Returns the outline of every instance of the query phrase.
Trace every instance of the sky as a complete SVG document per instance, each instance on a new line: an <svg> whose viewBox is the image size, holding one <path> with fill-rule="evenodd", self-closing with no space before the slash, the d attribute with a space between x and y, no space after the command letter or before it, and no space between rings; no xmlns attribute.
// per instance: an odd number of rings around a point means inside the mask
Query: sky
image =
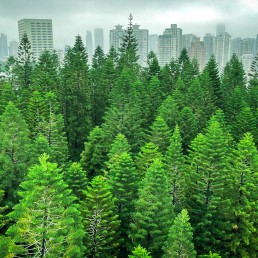
<svg viewBox="0 0 258 258"><path fill-rule="evenodd" d="M139 24L141 28L149 30L149 34L162 34L164 30L172 24L176 24L183 30L183 34L187 34L191 33L201 37L207 32L215 34L216 30L216 24L221 23L225 23L227 32L233 37L255 37L258 33L258 0L0 0L0 33L6 34L9 41L15 40L18 41L18 20L25 18L42 19L52 19L53 25L54 48L63 49L65 45L73 45L76 35L80 34L85 42L86 30L93 32L95 28L104 28L105 42L106 49L108 45L108 40L109 30L114 29L116 24L122 24L126 29L129 15L131 12L133 16L133 23Z"/></svg>

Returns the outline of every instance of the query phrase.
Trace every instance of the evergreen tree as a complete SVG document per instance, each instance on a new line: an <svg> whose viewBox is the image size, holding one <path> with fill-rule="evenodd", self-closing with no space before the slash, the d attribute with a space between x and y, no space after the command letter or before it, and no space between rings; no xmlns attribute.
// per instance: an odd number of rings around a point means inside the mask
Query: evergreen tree
<svg viewBox="0 0 258 258"><path fill-rule="evenodd" d="M184 151L185 153L191 141L192 140L196 137L198 130L198 122L193 112L190 107L185 106L181 111L178 116L177 121L178 126L179 126L182 137L182 143Z"/></svg>
<svg viewBox="0 0 258 258"><path fill-rule="evenodd" d="M142 148L141 146L141 151L139 152L135 158L135 162L137 169L138 173L137 174L139 181L140 181L144 178L147 171L154 161L155 159L159 159L162 160L162 155L159 151L158 148L159 147L154 144L150 142L151 143L146 143Z"/></svg>
<svg viewBox="0 0 258 258"><path fill-rule="evenodd" d="M167 172L168 181L171 195L172 195L172 200L176 214L180 211L185 207L186 203L186 184L187 180L185 162L185 158L183 154L182 143L182 139L180 135L180 131L178 126L176 126L173 133L172 137L170 139L170 144L165 155L164 160L165 168Z"/></svg>
<svg viewBox="0 0 258 258"><path fill-rule="evenodd" d="M89 185L87 189L85 201L82 204L85 232L86 232L85 243L87 250L87 257L111 257L116 254L121 240L119 238L120 233L119 230L120 222L116 213L114 204L113 197L109 189L106 179L100 176L96 176Z"/></svg>
<svg viewBox="0 0 258 258"><path fill-rule="evenodd" d="M151 125L148 139L150 143L151 142L155 144L155 145L159 147L159 151L163 154L165 154L166 151L168 146L169 146L169 141L171 136L171 132L169 128L166 123L162 117L158 116L155 120L153 124Z"/></svg>
<svg viewBox="0 0 258 258"><path fill-rule="evenodd" d="M165 121L171 130L175 127L177 119L179 113L178 109L177 102L173 97L169 95L162 103L158 110L158 116L161 116Z"/></svg>
<svg viewBox="0 0 258 258"><path fill-rule="evenodd" d="M29 132L28 127L26 123L22 117L20 112L11 102L6 106L6 110L0 118L0 133L1 137L0 146L0 179L1 177L0 185L0 189L5 190L5 203L11 202L8 206L12 206L12 202L17 202L17 190L19 185L23 180L26 174L27 167L30 165L30 157L31 159L30 151L31 143L29 139Z"/></svg>
<svg viewBox="0 0 258 258"><path fill-rule="evenodd" d="M151 252L149 252L144 248L139 245L137 247L136 246L132 252L133 255L130 255L127 257L132 258L151 258L150 253Z"/></svg>
<svg viewBox="0 0 258 258"><path fill-rule="evenodd" d="M20 44L18 48L18 56L16 65L15 69L17 76L17 81L18 85L15 86L21 90L19 91L26 90L30 87L31 83L31 79L34 63L34 59L33 54L31 48L31 42L30 42L26 33L24 33L21 39Z"/></svg>
<svg viewBox="0 0 258 258"><path fill-rule="evenodd" d="M258 136L257 133L257 128L255 115L253 113L250 107L244 107L236 117L236 119L233 125L232 126L233 135L238 142L241 139L245 133L249 132L253 134L253 136Z"/></svg>
<svg viewBox="0 0 258 258"><path fill-rule="evenodd" d="M44 50L40 55L37 63L36 64L32 74L32 79L33 89L42 92L40 93L45 93L50 91L54 92L59 98L60 90L60 76L59 78L60 68L59 63L58 56L56 52L52 52L48 50Z"/></svg>
<svg viewBox="0 0 258 258"><path fill-rule="evenodd" d="M195 245L199 253L209 252L210 250L215 251L222 250L224 244L229 236L224 232L230 227L225 215L227 211L229 199L227 193L226 195L227 188L230 188L231 183L230 166L230 161L231 151L228 138L217 121L212 120L209 124L205 135L199 134L193 141L191 145L191 152L189 156L190 189L188 191L189 196L188 203L191 208L190 215L194 231L194 235Z"/></svg>
<svg viewBox="0 0 258 258"><path fill-rule="evenodd" d="M104 134L104 133L103 129L97 126L90 132L90 133L85 144L84 150L81 154L81 158L80 163L83 169L86 171L87 175L89 181L94 177L98 175L102 175L102 171L104 167L104 162L106 161L107 157L108 148L107 144L107 140Z"/></svg>
<svg viewBox="0 0 258 258"><path fill-rule="evenodd" d="M120 72L123 68L128 68L132 69L134 74L137 73L138 67L137 60L138 62L139 57L137 54L137 48L138 44L133 31L133 17L130 13L128 21L129 19L129 21L127 29L126 28L125 33L122 37L122 42L121 46L119 50L120 55L119 64L119 68Z"/></svg>
<svg viewBox="0 0 258 258"><path fill-rule="evenodd" d="M147 72L147 80L151 79L154 76L159 77L160 73L160 69L161 69L159 65L159 63L157 57L153 51L152 51L148 54L147 59L147 65L148 63Z"/></svg>
<svg viewBox="0 0 258 258"><path fill-rule="evenodd" d="M74 196L76 196L78 201L80 201L84 200L85 196L85 194L84 193L87 187L88 183L86 171L83 170L80 164L80 163L73 162L70 166L69 168L64 171L64 180L67 184L69 188L70 189L71 189Z"/></svg>
<svg viewBox="0 0 258 258"><path fill-rule="evenodd" d="M17 245L22 248L22 255L38 257L83 257L84 248L82 244L82 239L84 234L80 214L78 207L74 202L75 198L71 194L63 180L61 172L56 163L51 163L47 161L48 156L44 155L39 158L40 164L30 168L26 179L21 185L22 191L18 193L21 197L20 203L14 206L13 210L8 216L16 222L8 229L7 234L12 237Z"/></svg>
<svg viewBox="0 0 258 258"><path fill-rule="evenodd" d="M256 188L258 181L258 153L254 143L253 137L250 133L246 133L240 141L234 154L234 166L233 170L234 180L231 196L231 204L229 210L232 217L232 225L231 230L232 236L229 241L228 245L232 252L230 256L233 257L257 257L258 251L258 237L257 233L258 221L258 194Z"/></svg>
<svg viewBox="0 0 258 258"><path fill-rule="evenodd" d="M65 127L67 135L70 156L72 160L78 160L80 154L83 149L83 145L86 138L92 127L92 121L91 92L88 81L89 74L87 60L87 54L80 36L77 36L75 42L74 47L67 52L63 70L63 82L61 96Z"/></svg>
<svg viewBox="0 0 258 258"><path fill-rule="evenodd" d="M183 209L177 216L174 221L174 223L171 227L169 231L168 237L163 247L164 253L163 257L166 258L174 257L183 258L185 257L190 258L195 258L196 256L196 252L194 249L193 238L193 234L191 225L189 221L190 218L189 218L187 210Z"/></svg>
<svg viewBox="0 0 258 258"><path fill-rule="evenodd" d="M154 257L161 257L162 253L162 246L167 237L168 231L172 223L172 219L174 218L173 209L171 202L171 198L169 194L169 190L167 178L162 163L157 158L147 171L146 175L139 190L139 199L135 203L135 212L133 216L133 222L131 225L131 232L130 236L134 245L140 244L148 250L150 250Z"/></svg>
<svg viewBox="0 0 258 258"><path fill-rule="evenodd" d="M214 97L215 104L216 106L221 108L222 106L222 94L221 83L219 74L218 65L216 61L216 59L214 55L212 55L209 60L204 70L205 71L207 71L210 81L211 85L212 94Z"/></svg>
<svg viewBox="0 0 258 258"><path fill-rule="evenodd" d="M127 250L129 241L128 236L129 230L129 226L132 221L131 217L134 210L133 203L137 196L137 189L138 185L137 178L137 172L132 159L130 155L126 152L123 152L119 155L113 156L109 162L107 178L110 186L110 189L114 197L114 201L116 209L116 215L117 213L121 222L121 236L124 240L121 246L120 256L124 257Z"/></svg>
<svg viewBox="0 0 258 258"><path fill-rule="evenodd" d="M15 93L14 89L13 89L11 84L8 82L2 82L0 79L0 115L2 115L4 113L6 105L9 103L7 102L11 102L15 103L16 100Z"/></svg>

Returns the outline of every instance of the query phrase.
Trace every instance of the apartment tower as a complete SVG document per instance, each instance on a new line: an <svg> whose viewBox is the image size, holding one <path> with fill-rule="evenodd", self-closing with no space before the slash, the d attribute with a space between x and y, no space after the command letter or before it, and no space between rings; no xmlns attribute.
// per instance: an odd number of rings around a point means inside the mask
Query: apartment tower
<svg viewBox="0 0 258 258"><path fill-rule="evenodd" d="M25 32L26 33L31 44L32 50L36 59L38 59L42 51L47 50L53 50L53 37L52 20L50 19L23 19L18 21L19 40L21 41L21 40L23 36Z"/></svg>

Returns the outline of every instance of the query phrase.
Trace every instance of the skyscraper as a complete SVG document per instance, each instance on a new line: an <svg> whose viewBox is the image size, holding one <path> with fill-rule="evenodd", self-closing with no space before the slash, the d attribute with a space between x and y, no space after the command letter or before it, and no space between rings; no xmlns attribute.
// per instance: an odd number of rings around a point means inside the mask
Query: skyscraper
<svg viewBox="0 0 258 258"><path fill-rule="evenodd" d="M17 57L19 43L16 41L12 41L10 42L9 51L9 56Z"/></svg>
<svg viewBox="0 0 258 258"><path fill-rule="evenodd" d="M95 28L94 33L95 48L96 50L97 46L100 46L104 52L104 33L103 28Z"/></svg>
<svg viewBox="0 0 258 258"><path fill-rule="evenodd" d="M153 34L149 35L149 52L152 51L156 54L157 54L158 50L158 34Z"/></svg>
<svg viewBox="0 0 258 258"><path fill-rule="evenodd" d="M209 33L206 33L204 37L203 36L203 41L206 53L206 63L207 63L212 55L215 54L215 50L216 40L215 36Z"/></svg>
<svg viewBox="0 0 258 258"><path fill-rule="evenodd" d="M147 66L148 47L148 30L146 29L139 29L140 25L133 25L133 33L137 41L137 53L139 57L138 61L138 65L139 64L144 67Z"/></svg>
<svg viewBox="0 0 258 258"><path fill-rule="evenodd" d="M86 34L86 48L88 55L89 59L91 59L93 54L93 46L92 33L89 31L87 31Z"/></svg>
<svg viewBox="0 0 258 258"><path fill-rule="evenodd" d="M188 53L190 49L193 42L195 41L196 37L195 35L191 34L185 34L183 35L182 36L182 50L184 47L187 51Z"/></svg>
<svg viewBox="0 0 258 258"><path fill-rule="evenodd" d="M182 29L178 28L176 24L171 24L171 28L166 28L162 35L159 36L158 41L158 57L160 65L163 66L171 61L171 59L177 59L179 56L181 52L182 48Z"/></svg>
<svg viewBox="0 0 258 258"><path fill-rule="evenodd" d="M115 26L115 29L111 30L110 29L109 40L110 47L113 46L116 51L118 51L120 47L122 42L123 36L125 32L122 27L124 26L118 24L118 25Z"/></svg>
<svg viewBox="0 0 258 258"><path fill-rule="evenodd" d="M204 45L204 44L200 39L199 37L196 37L195 41L192 44L189 50L189 56L191 60L196 59L198 62L200 71L202 71L204 69L206 62L206 51Z"/></svg>
<svg viewBox="0 0 258 258"><path fill-rule="evenodd" d="M230 45L230 37L229 33L225 32L220 34L218 35L220 36L216 36L216 43L215 50L216 48L215 56L218 64L218 68L220 72L223 72L223 70L230 57L229 53Z"/></svg>
<svg viewBox="0 0 258 258"><path fill-rule="evenodd" d="M0 35L0 59L5 59L8 55L8 50L7 39L7 35L6 35L2 33Z"/></svg>
<svg viewBox="0 0 258 258"><path fill-rule="evenodd" d="M243 40L242 38L241 45L241 55L250 54L255 55L256 49L256 45L255 47L256 42L255 38L244 38Z"/></svg>
<svg viewBox="0 0 258 258"><path fill-rule="evenodd" d="M53 50L53 39L52 20L50 19L23 19L18 21L19 40L21 41L22 37L23 37L24 33L26 33L30 42L31 42L32 52L33 52L36 59L40 56L41 52L45 50Z"/></svg>
<svg viewBox="0 0 258 258"><path fill-rule="evenodd" d="M241 51L242 53L241 48L241 41L242 41L241 37L236 37L238 38L231 39L230 44L230 55L231 57L234 53L239 57L241 57L242 54Z"/></svg>

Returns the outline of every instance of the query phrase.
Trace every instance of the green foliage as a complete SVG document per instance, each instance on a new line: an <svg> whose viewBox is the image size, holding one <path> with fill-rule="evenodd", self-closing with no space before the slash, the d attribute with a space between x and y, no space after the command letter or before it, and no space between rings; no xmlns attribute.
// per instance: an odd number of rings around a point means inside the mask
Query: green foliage
<svg viewBox="0 0 258 258"><path fill-rule="evenodd" d="M166 123L162 117L158 116L155 120L153 124L151 125L149 134L148 141L153 143L157 146L159 147L159 151L163 154L165 154L166 151L169 144L169 140L171 136L171 132L169 128Z"/></svg>
<svg viewBox="0 0 258 258"><path fill-rule="evenodd" d="M33 89L41 92L44 93L51 91L56 93L58 96L60 89L60 75L59 77L60 69L59 62L57 53L56 52L52 52L48 50L44 50L40 55L37 63L36 64L32 73L32 79Z"/></svg>
<svg viewBox="0 0 258 258"><path fill-rule="evenodd" d="M116 213L112 194L107 183L106 178L100 176L96 176L91 182L87 189L86 193L86 197L82 204L83 221L86 234L85 239L85 244L87 248L87 257L111 257L117 253L118 247L121 240L119 237L120 233L119 230L120 222Z"/></svg>
<svg viewBox="0 0 258 258"><path fill-rule="evenodd" d="M19 246L15 245L14 241L9 237L1 236L0 234L0 257L5 258L11 258L16 257L15 254L16 253L20 253L22 250Z"/></svg>
<svg viewBox="0 0 258 258"><path fill-rule="evenodd" d="M221 258L221 256L217 253L213 253L210 251L208 255L199 255L198 258Z"/></svg>
<svg viewBox="0 0 258 258"><path fill-rule="evenodd" d="M18 88L20 92L24 89L28 89L30 87L31 83L31 79L33 68L34 63L34 59L33 54L31 48L31 42L30 42L26 33L25 32L21 39L20 44L18 48L18 56L17 61L15 67L15 71L17 78L17 85L15 85L15 88Z"/></svg>
<svg viewBox="0 0 258 258"><path fill-rule="evenodd" d="M257 246L258 242L257 228L258 226L258 196L257 192L258 176L258 153L254 143L254 139L250 133L246 133L240 141L234 154L233 171L232 169L233 177L233 187L231 197L230 215L232 216L231 221L231 228L232 236L227 244L230 248L232 252L231 256L242 257L256 257L258 250Z"/></svg>
<svg viewBox="0 0 258 258"><path fill-rule="evenodd" d="M151 166L155 159L159 159L162 160L162 155L159 151L158 148L159 147L154 144L150 142L151 143L146 143L141 149L141 150L136 157L135 160L136 165L138 173L137 178L138 176L139 181L140 181L144 178L147 171L150 166Z"/></svg>
<svg viewBox="0 0 258 258"><path fill-rule="evenodd" d="M68 51L65 57L64 67L62 71L62 79L61 102L63 111L64 121L67 136L69 151L71 159L75 161L79 159L79 155L83 149L84 142L92 127L92 113L91 90L89 84L89 70L87 62L87 55L81 37L77 35L75 42L74 47Z"/></svg>
<svg viewBox="0 0 258 258"><path fill-rule="evenodd" d="M133 222L131 225L131 232L130 236L134 246L140 244L148 250L156 257L161 257L162 252L161 249L163 244L167 237L168 231L174 218L173 207L171 203L171 197L169 193L168 181L162 164L160 160L156 159L147 171L146 175L139 190L139 197L135 204L135 211L133 215Z"/></svg>
<svg viewBox="0 0 258 258"><path fill-rule="evenodd" d="M169 184L170 192L172 196L172 200L175 210L177 213L182 210L182 209L186 204L186 184L187 180L185 162L185 158L183 154L182 139L180 135L180 131L178 126L176 126L172 136L170 139L170 144L164 157L164 162Z"/></svg>
<svg viewBox="0 0 258 258"><path fill-rule="evenodd" d="M194 231L195 246L200 253L211 250L215 251L219 250L219 246L229 237L224 231L230 227L225 217L228 206L228 195L226 195L227 189L230 188L231 176L229 172L231 162L230 158L231 154L231 150L229 146L229 138L223 131L220 125L217 121L211 121L206 131L206 135L200 134L192 141L191 148L191 152L189 156L190 189L188 190L189 198L188 202L190 207L191 207L190 214Z"/></svg>
<svg viewBox="0 0 258 258"><path fill-rule="evenodd" d="M27 167L30 163L31 158L30 151L31 143L29 139L29 132L28 127L21 114L14 104L10 103L6 106L6 110L0 118L0 133L1 137L0 146L0 179L1 177L0 185L0 189L5 190L5 203L11 202L17 202L17 190L19 185L23 180L26 174ZM9 203L9 207L13 204Z"/></svg>
<svg viewBox="0 0 258 258"><path fill-rule="evenodd" d="M171 227L169 231L168 237L163 247L164 253L163 257L166 258L174 257L183 258L183 257L194 258L196 257L196 252L194 249L193 238L193 234L191 225L189 221L190 218L189 218L187 210L183 209L180 214L178 214L174 221L174 223Z"/></svg>
<svg viewBox="0 0 258 258"><path fill-rule="evenodd" d="M2 115L4 113L6 105L9 103L7 102L12 102L14 103L16 99L14 89L13 89L11 84L6 82L1 82L0 80L0 115Z"/></svg>
<svg viewBox="0 0 258 258"><path fill-rule="evenodd" d="M107 158L106 156L108 151L107 140L104 134L104 133L103 129L97 126L90 132L90 133L85 144L84 150L81 154L81 158L80 163L82 167L82 168L86 171L89 182L94 176L101 175L104 167L104 162L105 162Z"/></svg>
<svg viewBox="0 0 258 258"><path fill-rule="evenodd" d="M76 204L74 204L75 197L71 195L71 190L68 190L67 186L63 181L61 172L56 163L51 163L47 161L48 156L44 155L39 158L40 164L30 168L26 179L21 185L22 191L19 192L21 199L19 204L15 205L9 216L15 223L7 231L7 235L11 236L16 244L22 248L22 254L29 256L69 257L83 257L83 252L84 248L82 244L82 239L84 234L81 219L80 213Z"/></svg>
<svg viewBox="0 0 258 258"><path fill-rule="evenodd" d="M69 188L70 189L71 189L74 196L76 196L78 201L83 200L85 197L84 191L85 191L88 184L87 176L86 171L84 171L79 163L73 162L68 169L64 171L64 180L67 184Z"/></svg>
<svg viewBox="0 0 258 258"><path fill-rule="evenodd" d="M144 248L140 246L142 245L138 245L137 248L136 246L132 252L133 255L130 255L127 257L132 258L151 258L150 253L151 252L149 252Z"/></svg>

